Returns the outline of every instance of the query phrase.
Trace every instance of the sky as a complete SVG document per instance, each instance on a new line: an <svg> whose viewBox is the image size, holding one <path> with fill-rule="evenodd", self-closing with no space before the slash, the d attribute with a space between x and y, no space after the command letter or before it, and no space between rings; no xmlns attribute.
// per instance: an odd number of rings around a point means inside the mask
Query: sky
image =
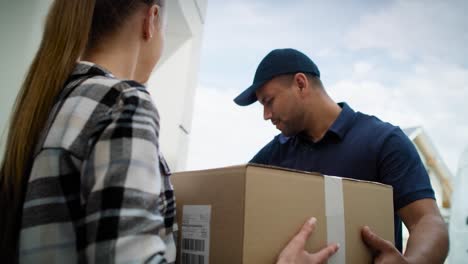
<svg viewBox="0 0 468 264"><path fill-rule="evenodd" d="M307 54L318 66L326 90L336 102L347 102L354 110L375 116L402 128L422 126L453 175L456 171L460 156L468 146L468 122L464 102L468 97L468 18L464 13L468 8L468 1L462 0L439 1L431 0L359 0L349 1L327 0L208 0L208 8L204 31L197 90L189 150L187 169L203 169L247 163L257 151L279 133L271 123L263 120L262 107L257 103L247 107L240 107L234 104L232 99L250 85L259 62L270 50L278 48L295 48Z"/></svg>

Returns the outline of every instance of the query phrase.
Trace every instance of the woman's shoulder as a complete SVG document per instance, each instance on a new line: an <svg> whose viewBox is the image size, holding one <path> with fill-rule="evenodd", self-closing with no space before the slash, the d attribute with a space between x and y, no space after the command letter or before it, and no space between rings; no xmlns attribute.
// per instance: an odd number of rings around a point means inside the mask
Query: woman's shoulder
<svg viewBox="0 0 468 264"><path fill-rule="evenodd" d="M145 114L152 117L152 123L157 123L159 119L159 115L151 99L151 97L144 86L134 81L121 80L105 75L95 75L76 82L74 88L72 83L65 87L61 97L55 107L56 111L50 118L50 125L48 129L46 139L43 146L45 148L64 148L75 153L76 156L81 156L85 151L90 139L99 134L114 120L120 116L121 117L130 112L147 113Z"/></svg>
<svg viewBox="0 0 468 264"><path fill-rule="evenodd" d="M75 67L69 79L69 81L65 86L64 93L67 93L65 100L69 100L77 97L86 100L93 101L97 103L101 103L109 107L116 105L121 100L127 97L140 97L143 99L151 99L145 86L135 81L129 80L122 80L117 78L104 68L96 64L89 62L79 62ZM68 92L67 90L72 90Z"/></svg>

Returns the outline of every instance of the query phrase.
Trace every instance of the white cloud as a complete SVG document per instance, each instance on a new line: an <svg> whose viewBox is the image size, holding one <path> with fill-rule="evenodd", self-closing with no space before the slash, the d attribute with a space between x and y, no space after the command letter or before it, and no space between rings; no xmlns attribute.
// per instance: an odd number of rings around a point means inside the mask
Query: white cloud
<svg viewBox="0 0 468 264"><path fill-rule="evenodd" d="M189 155L187 169L202 169L247 163L256 153L278 133L274 127L269 122L263 121L263 114L261 106L257 103L251 106L245 107L238 106L233 102L233 98L237 95L234 90L223 87L214 88L203 86L199 86L197 92L193 124L190 142Z"/></svg>
<svg viewBox="0 0 468 264"><path fill-rule="evenodd" d="M224 0L222 1L212 1L208 6L207 18L205 27L204 44L211 53L218 52L224 55L243 50L244 56L257 52L260 56L264 56L266 51L276 48L293 47L301 50L309 54L334 55L337 51L338 37L343 35L345 29L341 24L346 24L357 15L356 9L351 11L350 5L341 1L316 1L300 0L284 2L238 0ZM338 2L343 8L335 8Z"/></svg>
<svg viewBox="0 0 468 264"><path fill-rule="evenodd" d="M430 57L436 57L463 62L468 53L465 47L468 40L468 21L464 12L468 9L468 2L463 0L441 1L415 0L411 1L399 0L373 14L369 14L361 17L358 24L350 30L346 37L346 42L349 48L356 50L374 48L387 50L392 57L405 61L413 56Z"/></svg>
<svg viewBox="0 0 468 264"><path fill-rule="evenodd" d="M443 158L453 173L456 172L458 160L463 150L468 144L468 120L464 117L467 113L464 106L468 97L468 70L452 65L442 64L424 65L416 65L412 71L402 75L393 87L387 86L380 82L361 80L357 77L349 80L342 80L332 85L328 89L332 97L339 101L346 101L357 110L366 113L371 114L401 127L421 126L425 129Z"/></svg>
<svg viewBox="0 0 468 264"><path fill-rule="evenodd" d="M374 66L373 64L364 61L360 61L360 62L355 63L353 67L354 71L354 74L360 77L365 77L373 70Z"/></svg>
<svg viewBox="0 0 468 264"><path fill-rule="evenodd" d="M320 57L338 57L340 54L337 48L333 48L327 47L328 48L323 48L318 51L316 55Z"/></svg>

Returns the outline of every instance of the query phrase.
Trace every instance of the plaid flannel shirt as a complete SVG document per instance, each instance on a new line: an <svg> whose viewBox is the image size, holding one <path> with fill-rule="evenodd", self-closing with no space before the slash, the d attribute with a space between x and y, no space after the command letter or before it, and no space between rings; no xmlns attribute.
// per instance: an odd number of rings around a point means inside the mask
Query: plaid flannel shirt
<svg viewBox="0 0 468 264"><path fill-rule="evenodd" d="M175 202L172 186L169 180L170 172L159 150L159 116L148 92L142 85L135 82L118 80L111 73L92 63L80 62L76 67L55 106L43 132L33 160L23 208L22 226L20 234L20 263L171 263L175 261L175 235L177 227L175 220Z"/></svg>

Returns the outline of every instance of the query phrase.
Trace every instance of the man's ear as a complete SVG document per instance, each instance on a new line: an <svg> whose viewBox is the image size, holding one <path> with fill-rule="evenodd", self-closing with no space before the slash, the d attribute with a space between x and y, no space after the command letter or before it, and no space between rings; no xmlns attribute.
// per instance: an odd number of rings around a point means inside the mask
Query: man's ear
<svg viewBox="0 0 468 264"><path fill-rule="evenodd" d="M307 77L304 73L296 73L294 77L294 81L299 89L301 93L307 92L307 89L306 89L309 85L309 83Z"/></svg>

